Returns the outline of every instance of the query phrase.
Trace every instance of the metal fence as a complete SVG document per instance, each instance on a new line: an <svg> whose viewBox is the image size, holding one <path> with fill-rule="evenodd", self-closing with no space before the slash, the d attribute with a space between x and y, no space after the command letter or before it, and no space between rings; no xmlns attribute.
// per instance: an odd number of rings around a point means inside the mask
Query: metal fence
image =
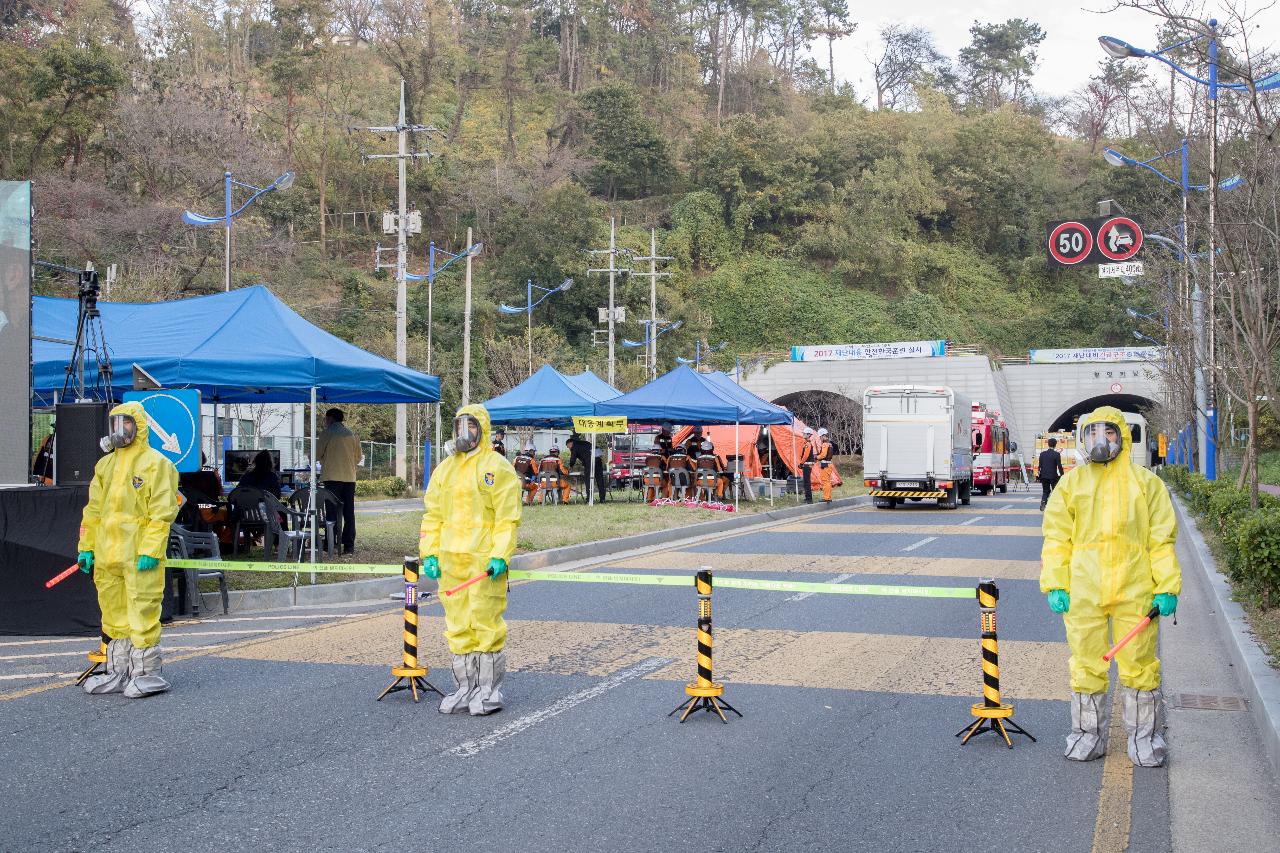
<svg viewBox="0 0 1280 853"><path fill-rule="evenodd" d="M280 466L282 470L307 470L311 446L309 436L282 435L262 436L233 436L224 438L224 447L228 444L225 438L229 438L229 449L236 450L275 450L280 452ZM395 444L369 441L360 441L362 455L358 472L359 479L376 479L395 475ZM416 471L419 482L420 476L423 448L410 445L407 449L411 483ZM212 437L205 436L205 452L210 455L214 446Z"/></svg>

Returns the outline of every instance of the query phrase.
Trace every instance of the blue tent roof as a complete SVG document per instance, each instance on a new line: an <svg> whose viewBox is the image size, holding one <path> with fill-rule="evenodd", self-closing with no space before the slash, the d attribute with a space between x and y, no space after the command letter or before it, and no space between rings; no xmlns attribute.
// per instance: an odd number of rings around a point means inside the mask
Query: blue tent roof
<svg viewBox="0 0 1280 853"><path fill-rule="evenodd" d="M718 371L702 375L723 390L731 394L745 405L771 413L773 417L767 420L754 420L749 422L759 424L775 424L790 423L795 415L785 408L772 403L745 389L724 372Z"/></svg>
<svg viewBox="0 0 1280 853"><path fill-rule="evenodd" d="M742 423L755 424L789 423L791 415L757 398L758 403L724 387L718 382L685 366L680 366L636 390L596 406L595 414L624 416L637 423L656 423L664 421L693 425Z"/></svg>
<svg viewBox="0 0 1280 853"><path fill-rule="evenodd" d="M117 398L132 388L131 363L137 363L167 388L197 388L205 400L227 403L309 402L313 386L320 401L381 403L434 402L440 400L440 381L361 349L309 323L261 285L214 295L157 303L100 303L103 332L114 370L114 393ZM33 400L36 405L52 405L54 393L63 388L71 346L37 339L33 343ZM74 340L78 316L77 299L33 298L33 334L45 338ZM96 368L91 358L86 365L86 387L96 382Z"/></svg>
<svg viewBox="0 0 1280 853"><path fill-rule="evenodd" d="M515 388L484 403L493 424L545 427L568 426L574 417L595 415L597 402L617 396L619 392L589 372L568 378L549 365L545 365Z"/></svg>

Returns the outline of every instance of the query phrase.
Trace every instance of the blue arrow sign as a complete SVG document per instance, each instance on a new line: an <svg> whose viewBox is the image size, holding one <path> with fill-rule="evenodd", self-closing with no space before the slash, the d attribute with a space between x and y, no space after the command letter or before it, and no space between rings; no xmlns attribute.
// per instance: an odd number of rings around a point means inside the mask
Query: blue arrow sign
<svg viewBox="0 0 1280 853"><path fill-rule="evenodd" d="M201 441L200 394L198 390L185 389L179 390L136 391L127 392L122 399L127 402L140 402L148 414L149 445L163 454L174 463L180 473L198 471L201 467L200 451Z"/></svg>

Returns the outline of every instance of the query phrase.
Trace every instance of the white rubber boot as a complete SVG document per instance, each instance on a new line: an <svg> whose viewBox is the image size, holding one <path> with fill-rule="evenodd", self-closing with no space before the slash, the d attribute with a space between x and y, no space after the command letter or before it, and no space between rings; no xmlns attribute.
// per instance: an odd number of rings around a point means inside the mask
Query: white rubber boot
<svg viewBox="0 0 1280 853"><path fill-rule="evenodd" d="M1073 692L1071 703L1072 731L1067 738L1066 758L1077 761L1091 761L1106 755L1108 731L1109 705L1106 692L1091 694Z"/></svg>
<svg viewBox="0 0 1280 853"><path fill-rule="evenodd" d="M131 676L123 691L127 698L140 698L164 692L170 689L170 684L163 676L163 668L160 648L159 645L145 648L132 648L130 656L131 664Z"/></svg>
<svg viewBox="0 0 1280 853"><path fill-rule="evenodd" d="M468 705L472 716L483 716L499 711L503 708L503 696L500 688L506 670L505 652L500 651L492 653L480 653L479 658L479 677L478 686Z"/></svg>
<svg viewBox="0 0 1280 853"><path fill-rule="evenodd" d="M1130 759L1135 766L1146 767L1158 767L1163 764L1167 755L1167 747L1163 734L1165 727L1164 702L1160 690L1142 691L1122 686L1123 716L1127 734L1127 749Z"/></svg>
<svg viewBox="0 0 1280 853"><path fill-rule="evenodd" d="M439 713L449 714L468 710L468 704L475 691L478 677L479 653L471 653L464 655L453 655L451 665L457 689L440 700Z"/></svg>
<svg viewBox="0 0 1280 853"><path fill-rule="evenodd" d="M113 639L108 642L106 653L106 673L92 676L83 683L84 693L95 695L123 692L129 680L131 668L131 654L133 647L130 639L124 639Z"/></svg>

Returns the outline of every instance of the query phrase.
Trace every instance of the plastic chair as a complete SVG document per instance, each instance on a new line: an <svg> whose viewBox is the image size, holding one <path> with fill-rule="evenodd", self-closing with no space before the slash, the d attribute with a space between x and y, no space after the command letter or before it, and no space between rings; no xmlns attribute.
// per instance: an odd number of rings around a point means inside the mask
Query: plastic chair
<svg viewBox="0 0 1280 853"><path fill-rule="evenodd" d="M265 516L267 528L263 543L268 556L274 546L276 560L282 562L287 558L294 559L293 554L296 545L297 553L296 559L300 561L311 540L311 531L308 513L295 511L287 508L268 492L264 497Z"/></svg>
<svg viewBox="0 0 1280 853"><path fill-rule="evenodd" d="M192 531L174 523L170 529L168 556L184 559L206 559L210 561L222 561L217 535L210 531ZM192 616L199 616L201 601L198 584L200 580L214 578L218 580L224 615L229 614L229 596L225 572L211 567L198 569L173 569L174 572L182 572L185 581L186 599Z"/></svg>
<svg viewBox="0 0 1280 853"><path fill-rule="evenodd" d="M693 485L693 473L688 466L688 457L683 454L673 454L669 460L668 467L672 497L678 500L685 499Z"/></svg>
<svg viewBox="0 0 1280 853"><path fill-rule="evenodd" d="M696 500L713 501L716 497L716 488L719 476L716 466L716 457L709 455L703 455L698 458L698 462L695 495Z"/></svg>
<svg viewBox="0 0 1280 853"><path fill-rule="evenodd" d="M325 519L322 538L324 552L330 557L335 554L340 538L342 521L341 512L341 502L333 492L322 487L316 491L316 510L320 518ZM310 502L309 489L305 487L294 491L285 503L290 511L305 515L309 512ZM320 528L316 534L321 535Z"/></svg>
<svg viewBox="0 0 1280 853"><path fill-rule="evenodd" d="M267 530L267 519L263 508L264 494L260 489L239 486L229 494L230 519L233 526L233 534L232 543L233 555L239 552L242 531L246 533L261 533L265 538Z"/></svg>
<svg viewBox="0 0 1280 853"><path fill-rule="evenodd" d="M560 489L561 475L558 469L557 461L552 459L543 459L537 480L539 488L538 497L541 503L545 505L549 496L553 504L562 502Z"/></svg>

